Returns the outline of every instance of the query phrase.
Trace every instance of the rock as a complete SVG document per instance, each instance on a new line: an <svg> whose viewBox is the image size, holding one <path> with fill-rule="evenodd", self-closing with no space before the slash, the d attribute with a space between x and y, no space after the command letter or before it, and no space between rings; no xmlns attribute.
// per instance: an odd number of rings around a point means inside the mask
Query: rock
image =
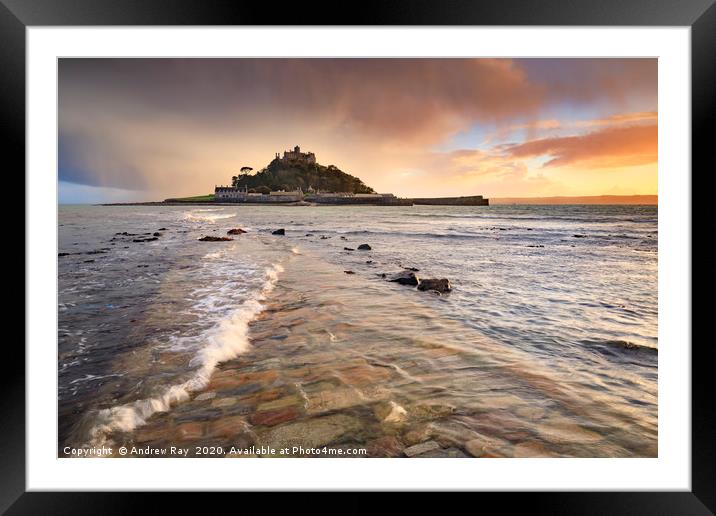
<svg viewBox="0 0 716 516"><path fill-rule="evenodd" d="M441 293L445 293L450 292L452 288L448 279L445 278L441 279L421 279L418 285L418 290L423 291L436 291Z"/></svg>
<svg viewBox="0 0 716 516"><path fill-rule="evenodd" d="M434 441L427 441L410 447L403 450L403 453L408 457L413 457L429 452L440 449L440 447L438 443Z"/></svg>
<svg viewBox="0 0 716 516"><path fill-rule="evenodd" d="M402 440L408 445L413 445L424 441L432 437L434 429L429 423L421 423L416 425L411 426L409 430L402 435Z"/></svg>
<svg viewBox="0 0 716 516"><path fill-rule="evenodd" d="M229 407L234 405L238 402L238 398L234 397L223 397L212 400L211 407L220 408L224 408Z"/></svg>
<svg viewBox="0 0 716 516"><path fill-rule="evenodd" d="M360 244L357 249L360 250L372 250L372 248L370 245L366 244Z"/></svg>
<svg viewBox="0 0 716 516"><path fill-rule="evenodd" d="M415 272L419 272L420 269L413 267L404 267L403 266L404 270Z"/></svg>
<svg viewBox="0 0 716 516"><path fill-rule="evenodd" d="M474 457L482 457L488 454L495 453L497 449L498 449L508 443L500 439L480 435L480 437L474 438L466 442L464 445L465 450Z"/></svg>
<svg viewBox="0 0 716 516"><path fill-rule="evenodd" d="M403 421L407 418L407 411L401 406L392 401L385 401L387 402L378 403L374 408L374 414L379 421L386 423L395 423Z"/></svg>
<svg viewBox="0 0 716 516"><path fill-rule="evenodd" d="M138 443L142 443L166 439L167 435L167 428L164 424L156 424L141 426L135 431L133 436L133 440Z"/></svg>
<svg viewBox="0 0 716 516"><path fill-rule="evenodd" d="M416 456L416 458L464 458L469 457L464 453L459 448L451 447L452 448L432 450L421 454Z"/></svg>
<svg viewBox="0 0 716 516"><path fill-rule="evenodd" d="M155 241L159 239L156 237L151 237L149 238L141 238L131 240L134 242L144 242Z"/></svg>
<svg viewBox="0 0 716 516"><path fill-rule="evenodd" d="M588 236L584 234L574 234L573 237L576 238L585 238Z"/></svg>
<svg viewBox="0 0 716 516"><path fill-rule="evenodd" d="M553 457L556 455L547 449L540 442L528 441L526 442L521 442L515 445L513 455L516 458L545 457Z"/></svg>
<svg viewBox="0 0 716 516"><path fill-rule="evenodd" d="M153 236L157 237L161 236L161 233L157 232L155 232L154 231Z"/></svg>
<svg viewBox="0 0 716 516"><path fill-rule="evenodd" d="M246 233L246 231L240 228L233 228L235 229L231 229L226 233L229 235L237 235Z"/></svg>
<svg viewBox="0 0 716 516"><path fill-rule="evenodd" d="M348 251L354 251L355 249L347 247L344 247L343 250Z"/></svg>
<svg viewBox="0 0 716 516"><path fill-rule="evenodd" d="M262 403L257 407L256 412L273 411L278 409L282 409L287 407L294 406L303 405L303 399L297 395L289 395L277 399L273 401Z"/></svg>
<svg viewBox="0 0 716 516"><path fill-rule="evenodd" d="M402 285L415 286L419 285L420 280L413 271L405 271L397 274L392 277L389 281L398 283Z"/></svg>
<svg viewBox="0 0 716 516"><path fill-rule="evenodd" d="M158 231L165 231L168 229L164 227L161 228L159 228Z"/></svg>
<svg viewBox="0 0 716 516"><path fill-rule="evenodd" d="M259 444L279 449L287 447L300 446L307 448L314 448L329 444L347 433L355 431L362 426L357 418L341 414L327 416L308 419L276 427L258 437Z"/></svg>
<svg viewBox="0 0 716 516"><path fill-rule="evenodd" d="M330 237L323 235L319 238L322 239L326 239L330 238Z"/></svg>
<svg viewBox="0 0 716 516"><path fill-rule="evenodd" d="M308 400L306 404L307 413L310 415L323 413L331 411L338 410L363 404L365 400L361 393L355 389L349 388L338 388L334 387L331 389L325 389L308 395Z"/></svg>
<svg viewBox="0 0 716 516"><path fill-rule="evenodd" d="M515 411L515 415L521 418L532 420L538 420L542 418L546 415L546 410L540 407L529 405L524 405L526 406L518 407Z"/></svg>
<svg viewBox="0 0 716 516"><path fill-rule="evenodd" d="M88 259L90 260L84 260L83 263L92 263L96 260L92 259Z"/></svg>
<svg viewBox="0 0 716 516"><path fill-rule="evenodd" d="M262 384L269 384L275 381L278 377L278 372L274 370L257 371L238 375L236 371L229 370L222 371L213 375L207 388L209 390L223 390L240 388L247 393L252 393L260 390Z"/></svg>
<svg viewBox="0 0 716 516"><path fill-rule="evenodd" d="M199 241L217 242L222 241L231 241L234 239L226 237L205 236L199 239Z"/></svg>
<svg viewBox="0 0 716 516"><path fill-rule="evenodd" d="M251 417L250 420L253 425L273 426L293 420L297 418L299 414L299 412L296 406L288 406L288 407L272 410L254 413Z"/></svg>
<svg viewBox="0 0 716 516"><path fill-rule="evenodd" d="M239 415L238 415L221 418L211 422L209 426L209 435L216 437L222 437L229 438L248 431L249 427L244 417Z"/></svg>
<svg viewBox="0 0 716 516"><path fill-rule="evenodd" d="M454 413L455 408L449 405L446 405L434 403L421 403L410 406L409 410L410 416L416 419L423 420L432 420L446 417Z"/></svg>
<svg viewBox="0 0 716 516"><path fill-rule="evenodd" d="M344 273L350 275L356 274L354 272L354 271L349 270L345 270Z"/></svg>
<svg viewBox="0 0 716 516"><path fill-rule="evenodd" d="M404 447L398 439L392 436L386 436L367 442L366 447L369 457L381 457L386 458L399 456Z"/></svg>
<svg viewBox="0 0 716 516"><path fill-rule="evenodd" d="M71 253L64 252L60 252L59 254L58 252L58 257L61 257L70 255Z"/></svg>
<svg viewBox="0 0 716 516"><path fill-rule="evenodd" d="M194 401L203 401L212 399L216 396L216 392L207 392L199 395L194 398Z"/></svg>
<svg viewBox="0 0 716 516"><path fill-rule="evenodd" d="M280 229L275 230L271 233L274 235L285 235L285 229L282 228Z"/></svg>
<svg viewBox="0 0 716 516"><path fill-rule="evenodd" d="M373 262L373 260L368 260L364 263L368 264L372 264Z"/></svg>
<svg viewBox="0 0 716 516"><path fill-rule="evenodd" d="M203 434L204 425L202 423L194 422L187 422L177 426L175 430L175 438L178 440L195 440L201 438Z"/></svg>

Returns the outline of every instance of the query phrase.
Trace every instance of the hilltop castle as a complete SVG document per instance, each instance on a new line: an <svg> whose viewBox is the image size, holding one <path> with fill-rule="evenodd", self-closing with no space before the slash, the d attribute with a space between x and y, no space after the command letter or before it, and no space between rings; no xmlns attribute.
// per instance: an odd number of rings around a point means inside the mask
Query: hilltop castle
<svg viewBox="0 0 716 516"><path fill-rule="evenodd" d="M284 151L283 158L279 157L279 153L275 153L275 158L281 162L286 164L293 163L316 164L316 158L314 153L310 152L305 153L301 152L300 146L296 145L292 151Z"/></svg>

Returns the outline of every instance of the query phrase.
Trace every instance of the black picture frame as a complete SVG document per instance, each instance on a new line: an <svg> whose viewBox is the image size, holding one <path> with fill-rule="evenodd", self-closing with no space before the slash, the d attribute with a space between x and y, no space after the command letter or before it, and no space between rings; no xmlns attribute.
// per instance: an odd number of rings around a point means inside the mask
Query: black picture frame
<svg viewBox="0 0 716 516"><path fill-rule="evenodd" d="M692 169L713 170L713 145L708 135L713 124L716 71L716 9L713 0L508 0L493 1L447 0L362 0L360 4L326 3L297 4L296 9L284 9L265 2L236 2L212 0L0 0L0 125L4 130L4 163L8 170L25 170L25 29L32 26L149 25L453 25L691 26L692 117ZM499 503L503 511L528 503L531 512L557 514L713 514L716 510L716 449L713 442L714 433L713 372L707 356L710 340L695 341L692 350L692 490L688 492L490 493L476 495ZM51 493L25 492L25 383L25 354L17 340L5 339L6 358L0 393L0 510L9 514L125 514L165 508L164 496L117 493ZM348 510L368 510L373 503L362 500L340 502ZM175 502L182 503L184 496L174 493ZM26 197L25 185L18 182L16 192L22 189ZM692 171L684 171L685 178L693 177Z"/></svg>

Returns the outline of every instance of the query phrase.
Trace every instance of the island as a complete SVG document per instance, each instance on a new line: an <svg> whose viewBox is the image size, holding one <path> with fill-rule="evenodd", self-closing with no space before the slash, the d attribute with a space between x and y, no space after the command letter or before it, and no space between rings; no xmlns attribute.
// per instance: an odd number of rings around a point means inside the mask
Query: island
<svg viewBox="0 0 716 516"><path fill-rule="evenodd" d="M344 172L334 165L319 165L314 152L302 152L300 146L296 145L293 149L278 153L267 166L255 173L251 167L242 167L240 174L233 176L230 185L215 185L213 194L179 198L169 198L162 202L131 203L145 205L207 204L233 204L237 203L299 205L362 205L385 206L440 205L471 206L489 206L489 200L480 195L459 197L427 198L402 198L390 193L378 193L359 178Z"/></svg>

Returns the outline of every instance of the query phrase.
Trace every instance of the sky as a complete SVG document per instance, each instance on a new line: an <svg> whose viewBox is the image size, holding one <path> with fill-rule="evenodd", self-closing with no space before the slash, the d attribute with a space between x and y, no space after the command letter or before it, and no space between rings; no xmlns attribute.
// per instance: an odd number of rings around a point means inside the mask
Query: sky
<svg viewBox="0 0 716 516"><path fill-rule="evenodd" d="M278 153L300 144L303 151L315 152L318 163L335 166L358 177L376 190L406 197L481 195L488 197L522 197L657 194L657 59L208 59L59 59L59 202L66 203L131 202L213 193L214 185L227 184L243 165L261 170Z"/></svg>

